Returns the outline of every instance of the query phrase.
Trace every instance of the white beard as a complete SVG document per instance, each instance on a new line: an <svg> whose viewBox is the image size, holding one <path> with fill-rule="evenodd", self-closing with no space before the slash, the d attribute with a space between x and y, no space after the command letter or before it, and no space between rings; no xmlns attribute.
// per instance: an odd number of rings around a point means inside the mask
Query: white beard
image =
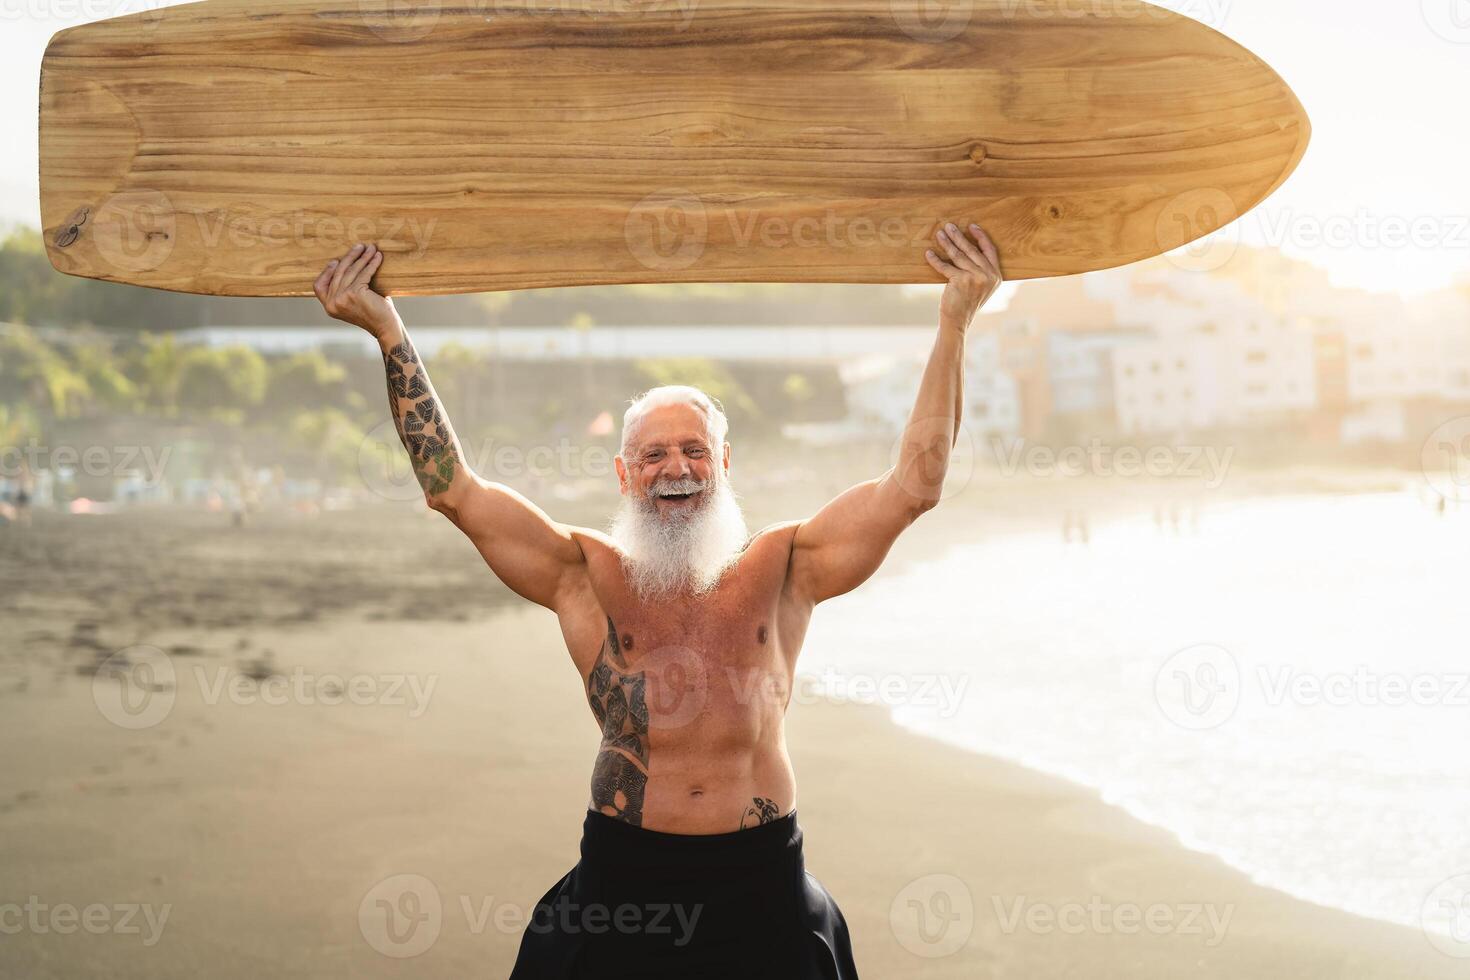
<svg viewBox="0 0 1470 980"><path fill-rule="evenodd" d="M745 520L728 480L716 474L709 486L690 481L657 484L654 489L701 492L700 502L688 512L664 518L650 496L624 496L609 533L623 552L623 563L635 592L645 600L666 597L685 591L697 596L709 593L742 552L748 536Z"/></svg>

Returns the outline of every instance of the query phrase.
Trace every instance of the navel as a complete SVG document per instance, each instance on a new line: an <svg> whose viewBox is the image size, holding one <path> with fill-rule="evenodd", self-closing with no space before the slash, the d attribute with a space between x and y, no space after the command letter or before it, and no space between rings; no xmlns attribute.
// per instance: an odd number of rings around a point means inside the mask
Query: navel
<svg viewBox="0 0 1470 980"><path fill-rule="evenodd" d="M632 651L634 644L633 636L629 633L623 633L621 637L621 643L623 651Z"/></svg>
<svg viewBox="0 0 1470 980"><path fill-rule="evenodd" d="M757 634L758 642L763 645L767 642L768 634L767 625L763 624L758 627Z"/></svg>

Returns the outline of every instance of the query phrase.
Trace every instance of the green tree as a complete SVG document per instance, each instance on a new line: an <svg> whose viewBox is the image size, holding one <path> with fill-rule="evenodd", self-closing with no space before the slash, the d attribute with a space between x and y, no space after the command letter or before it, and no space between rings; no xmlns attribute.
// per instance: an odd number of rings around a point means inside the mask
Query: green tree
<svg viewBox="0 0 1470 980"><path fill-rule="evenodd" d="M292 417L288 430L289 443L312 458L317 475L322 478L350 481L358 475L359 456L366 435L346 413L336 408L324 408L319 410L298 412Z"/></svg>
<svg viewBox="0 0 1470 980"><path fill-rule="evenodd" d="M86 380L55 348L44 341L29 327L12 324L0 331L0 389L6 401L20 401L58 418L67 418L77 413L90 399L91 393Z"/></svg>
<svg viewBox="0 0 1470 980"><path fill-rule="evenodd" d="M183 365L183 353L172 334L143 333L137 348L128 359L126 371L138 390L141 403L148 409L169 418L175 417L178 411L180 379Z"/></svg>
<svg viewBox="0 0 1470 980"><path fill-rule="evenodd" d="M96 341L77 347L71 355L76 370L85 381L90 395L89 410L132 411L138 406L138 388L124 371L119 359L110 344Z"/></svg>
<svg viewBox="0 0 1470 980"><path fill-rule="evenodd" d="M181 357L178 392L179 408L184 412L236 422L242 421L248 410L260 404L264 397L268 372L264 358L252 349L241 346L216 349L197 347L185 349Z"/></svg>
<svg viewBox="0 0 1470 980"><path fill-rule="evenodd" d="M720 401L728 414L738 415L749 421L761 419L760 409L740 384L724 366L706 358L670 358L642 360L635 362L635 374L649 387L668 385L687 385L696 387Z"/></svg>
<svg viewBox="0 0 1470 980"><path fill-rule="evenodd" d="M268 378L264 400L265 414L274 417L286 417L298 412L343 407L348 404L346 378L346 372L342 366L329 360L317 349L270 362L268 366Z"/></svg>

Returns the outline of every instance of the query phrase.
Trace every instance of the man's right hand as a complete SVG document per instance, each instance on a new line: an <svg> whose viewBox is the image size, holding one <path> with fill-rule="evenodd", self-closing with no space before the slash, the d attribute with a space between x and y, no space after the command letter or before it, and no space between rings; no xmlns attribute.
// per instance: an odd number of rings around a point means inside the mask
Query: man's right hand
<svg viewBox="0 0 1470 980"><path fill-rule="evenodd" d="M313 290L327 314L335 319L361 327L380 341L397 331L401 323L391 300L372 290L371 281L383 261L383 254L372 244L358 244L343 256L329 263L314 283Z"/></svg>

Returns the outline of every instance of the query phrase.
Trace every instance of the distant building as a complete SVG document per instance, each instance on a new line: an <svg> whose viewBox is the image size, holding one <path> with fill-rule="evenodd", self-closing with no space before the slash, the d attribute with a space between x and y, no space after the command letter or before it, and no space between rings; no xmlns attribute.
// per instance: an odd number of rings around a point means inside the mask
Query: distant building
<svg viewBox="0 0 1470 980"><path fill-rule="evenodd" d="M897 358L873 358L842 369L849 409L847 432L896 438L908 423L917 396L928 355ZM1018 386L1014 378L1000 368L1000 341L995 334L972 333L967 343L963 422L971 438L977 441L995 436L1013 438L1020 434L1022 415Z"/></svg>
<svg viewBox="0 0 1470 980"><path fill-rule="evenodd" d="M1059 331L1050 333L1047 338L1047 361L1051 384L1053 413L1057 416L1104 422L1111 426L1116 423L1116 390L1114 374L1114 358L1119 349L1149 342L1155 336L1147 330L1102 330L1085 332Z"/></svg>
<svg viewBox="0 0 1470 980"><path fill-rule="evenodd" d="M1223 417L1218 367L1222 356L1220 339L1194 334L1166 336L1117 348L1112 355L1113 381L1118 428L1125 435L1171 435L1215 429L1222 425Z"/></svg>
<svg viewBox="0 0 1470 980"><path fill-rule="evenodd" d="M1261 309L1250 315L1231 319L1204 332L1220 341L1217 349L1221 419L1225 426L1235 428L1276 424L1305 418L1317 404L1316 339L1308 324L1292 325Z"/></svg>

